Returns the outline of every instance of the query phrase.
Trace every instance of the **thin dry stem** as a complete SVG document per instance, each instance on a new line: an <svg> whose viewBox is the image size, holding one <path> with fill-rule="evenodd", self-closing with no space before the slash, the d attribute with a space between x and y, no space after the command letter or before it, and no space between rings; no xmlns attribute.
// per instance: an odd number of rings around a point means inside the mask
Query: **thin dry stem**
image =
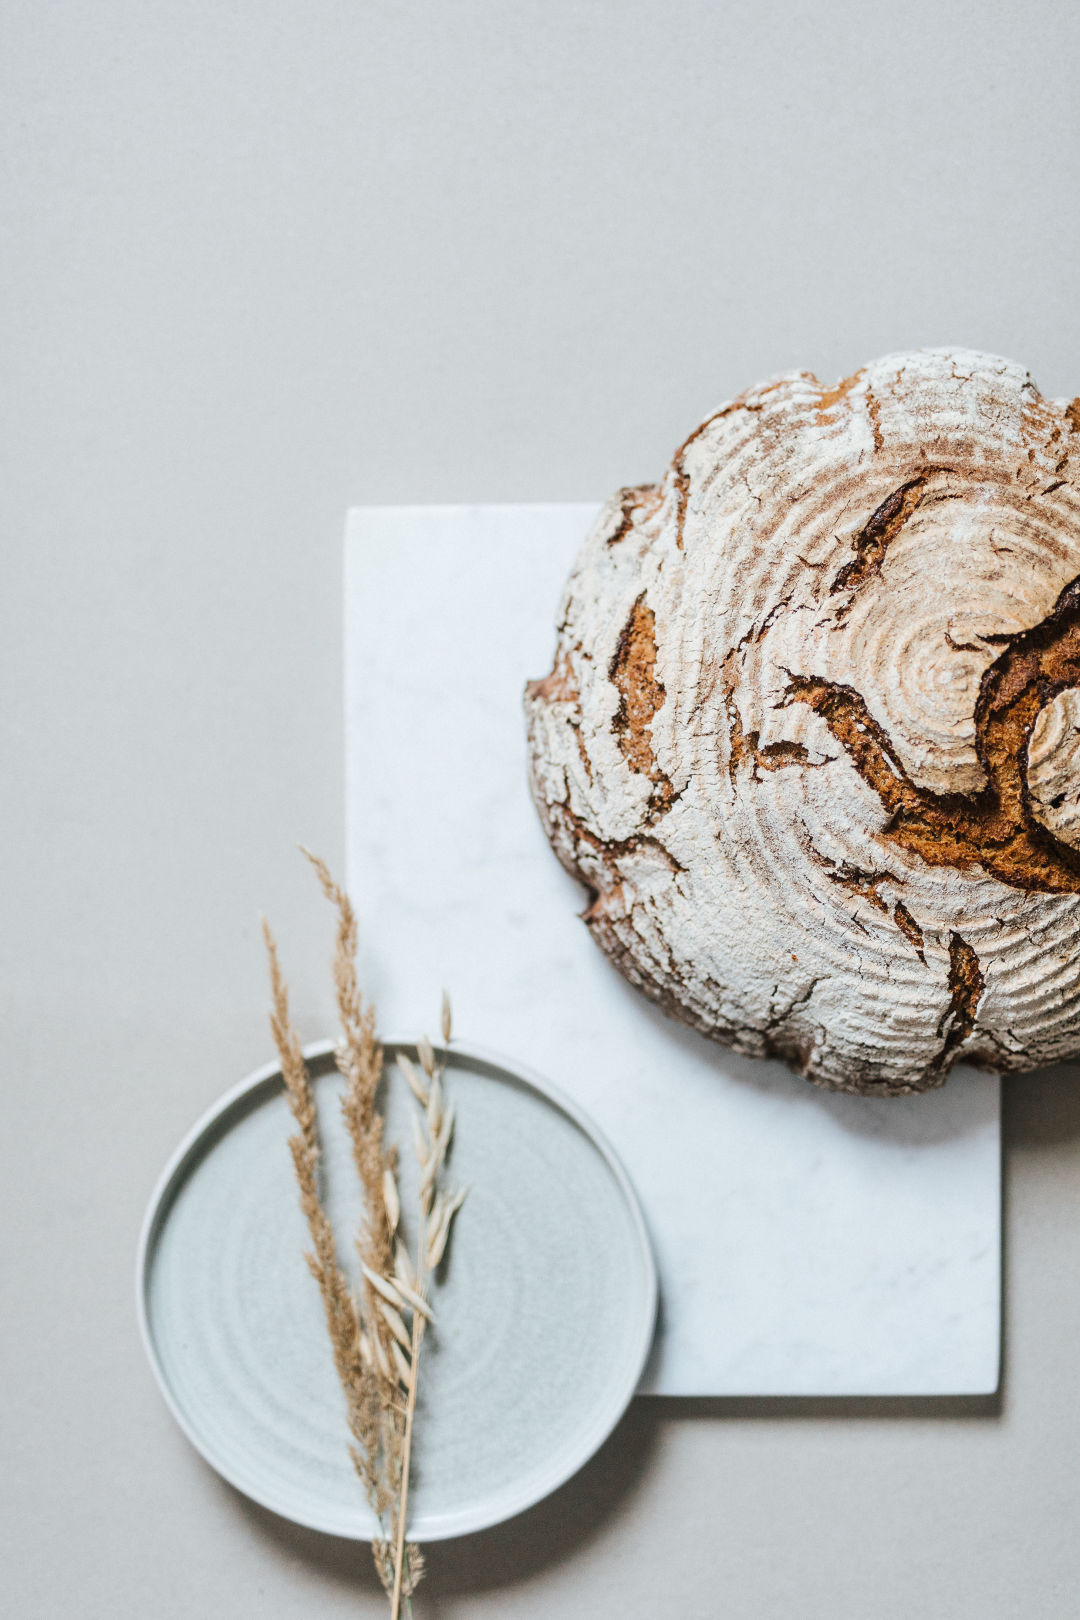
<svg viewBox="0 0 1080 1620"><path fill-rule="evenodd" d="M391 1599L392 1620L396 1620L403 1592L405 1569L405 1532L407 1513L412 1443L418 1381L419 1357L422 1317L417 1313L413 1318L411 1353L411 1375L408 1382L408 1399L405 1422L404 1451L400 1510L398 1516L398 1538L395 1550L395 1581Z"/></svg>
<svg viewBox="0 0 1080 1620"><path fill-rule="evenodd" d="M423 1037L416 1048L428 1082L423 1116L414 1111L414 1143L420 1172L417 1256L415 1267L415 1290L398 1277L397 1285L413 1309L400 1512L394 1562L396 1575L391 1603L393 1620L398 1616L407 1562L404 1543L421 1342L431 1313L426 1307L427 1278L441 1260L453 1218L466 1197L464 1189L450 1196L437 1192L437 1183L453 1131L453 1108L443 1109L442 1066L437 1065L431 1043ZM441 1025L444 1043L448 1045L452 1034L450 1001L443 992ZM413 1082L408 1065L404 1072L418 1101L423 1094Z"/></svg>

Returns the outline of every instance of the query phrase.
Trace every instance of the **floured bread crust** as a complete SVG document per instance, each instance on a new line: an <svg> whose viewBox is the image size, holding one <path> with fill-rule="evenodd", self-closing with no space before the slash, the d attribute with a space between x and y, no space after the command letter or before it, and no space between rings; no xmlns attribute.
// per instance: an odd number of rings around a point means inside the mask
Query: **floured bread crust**
<svg viewBox="0 0 1080 1620"><path fill-rule="evenodd" d="M587 538L564 593L553 671L525 693L533 794L555 853L591 892L584 922L625 976L677 1018L742 1053L780 1057L812 1081L836 1089L900 1095L940 1085L957 1059L999 1070L1025 1069L1080 1054L1080 399L1048 402L1022 368L966 350L888 356L829 389L805 372L782 376L721 407L683 443L661 484L620 491Z"/></svg>

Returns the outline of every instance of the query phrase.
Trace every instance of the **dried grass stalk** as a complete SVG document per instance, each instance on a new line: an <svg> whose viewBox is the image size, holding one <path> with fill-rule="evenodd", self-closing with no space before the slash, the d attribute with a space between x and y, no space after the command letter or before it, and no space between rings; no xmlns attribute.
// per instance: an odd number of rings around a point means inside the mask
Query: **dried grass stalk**
<svg viewBox="0 0 1080 1620"><path fill-rule="evenodd" d="M402 1236L396 1149L386 1144L377 1094L383 1071L383 1051L376 1032L374 1008L362 999L356 972L357 926L352 904L321 859L305 850L325 895L338 913L332 973L341 1034L334 1060L346 1082L341 1106L364 1196L364 1219L355 1240L363 1281L355 1296L338 1258L335 1237L321 1201L319 1137L313 1088L289 1014L288 997L274 937L264 919L272 995L271 1026L297 1131L289 1145L313 1248L306 1258L321 1295L337 1373L346 1399L352 1459L382 1531L372 1545L376 1569L390 1600L392 1620L397 1619L422 1577L425 1563L419 1547L405 1540L421 1342L433 1316L427 1294L430 1278L444 1256L451 1223L466 1194L441 1191L439 1184L453 1132L454 1109L444 1103L443 1071L426 1036L416 1046L422 1077L402 1053L397 1062L418 1105L413 1118L414 1147L420 1171L415 1259ZM444 992L440 1019L443 1042L451 1042L451 1006Z"/></svg>

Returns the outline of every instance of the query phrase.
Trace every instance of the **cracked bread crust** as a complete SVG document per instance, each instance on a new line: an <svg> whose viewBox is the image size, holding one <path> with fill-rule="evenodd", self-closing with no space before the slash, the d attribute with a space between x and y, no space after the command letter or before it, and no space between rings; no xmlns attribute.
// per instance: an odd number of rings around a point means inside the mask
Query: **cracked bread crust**
<svg viewBox="0 0 1080 1620"><path fill-rule="evenodd" d="M1080 401L1046 401L1022 367L964 350L888 356L829 389L805 372L780 377L721 407L682 444L661 484L618 491L586 540L564 593L553 673L526 690L532 793L556 855L590 892L584 922L622 974L676 1018L744 1054L779 1057L811 1081L833 1089L895 1096L939 1086L958 1059L1005 1072L1080 1055Z"/></svg>

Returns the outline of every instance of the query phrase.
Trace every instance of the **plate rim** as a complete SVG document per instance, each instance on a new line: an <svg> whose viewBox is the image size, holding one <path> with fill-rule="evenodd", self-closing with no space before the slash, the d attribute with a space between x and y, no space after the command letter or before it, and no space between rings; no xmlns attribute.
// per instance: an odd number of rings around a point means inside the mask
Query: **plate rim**
<svg viewBox="0 0 1080 1620"><path fill-rule="evenodd" d="M601 1410L601 1418L584 1431L583 1444L528 1477L533 1483L522 1489L505 1491L502 1504L479 1513L460 1508L438 1516L429 1530L421 1519L411 1538L426 1543L477 1533L498 1525L533 1507L567 1482L596 1454L622 1418L636 1392L655 1337L659 1297L658 1269L641 1204L630 1177L605 1133L576 1100L531 1067L471 1041L430 1042L437 1057L452 1065L455 1057L493 1068L533 1091L562 1112L578 1128L602 1158L615 1181L631 1218L643 1287L643 1307L626 1361L630 1374L614 1384L615 1394ZM204 1461L242 1495L282 1518L318 1532L357 1542L370 1541L370 1531L358 1527L354 1532L312 1514L287 1511L215 1458L181 1409L164 1373L150 1321L149 1286L155 1242L191 1156L218 1124L245 1097L277 1079L283 1085L280 1060L272 1060L254 1070L219 1096L183 1135L155 1181L140 1227L135 1264L136 1313L141 1341L159 1391L177 1426ZM308 1064L334 1057L337 1042L331 1038L306 1043L301 1050ZM419 1038L390 1034L379 1039L384 1053L416 1052Z"/></svg>

